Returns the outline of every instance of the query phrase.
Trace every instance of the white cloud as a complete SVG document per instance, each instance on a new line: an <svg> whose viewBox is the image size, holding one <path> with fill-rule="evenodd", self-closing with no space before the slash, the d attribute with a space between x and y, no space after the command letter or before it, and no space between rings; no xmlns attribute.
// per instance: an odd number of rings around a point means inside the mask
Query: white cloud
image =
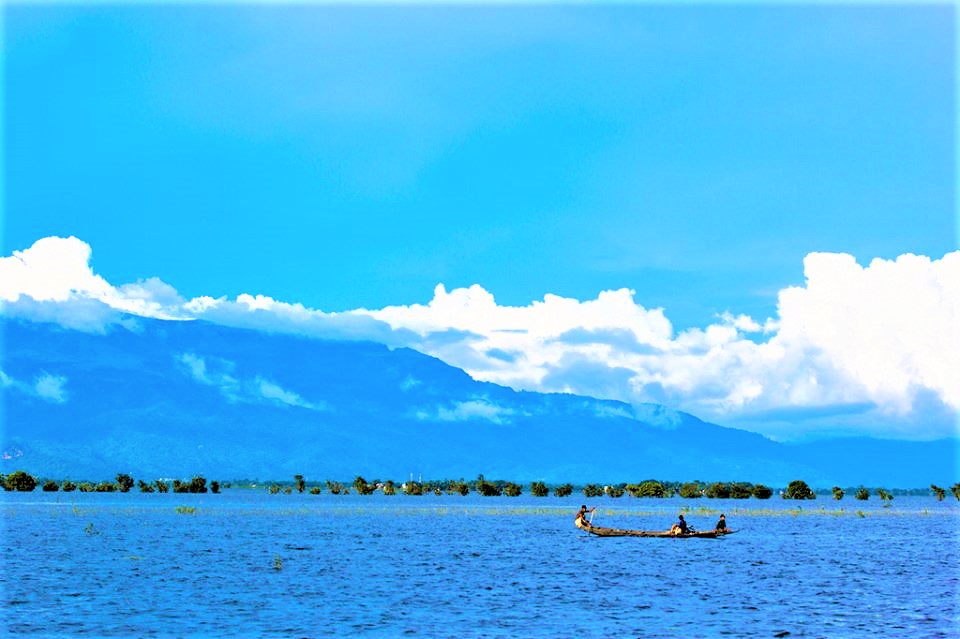
<svg viewBox="0 0 960 639"><path fill-rule="evenodd" d="M500 406L486 398L475 398L470 400L455 402L450 406L439 406L431 410L421 410L416 413L417 418L423 420L454 422L467 421L480 419L498 424L509 423L509 416L516 414L513 410Z"/></svg>
<svg viewBox="0 0 960 639"><path fill-rule="evenodd" d="M37 378L34 384L34 389L37 396L48 401L55 403L64 403L68 399L65 391L66 377L47 374L43 374Z"/></svg>
<svg viewBox="0 0 960 639"><path fill-rule="evenodd" d="M65 387L68 380L65 376L54 375L44 372L36 376L32 383L27 383L17 379L0 370L0 389L11 389L32 397L36 397L47 402L59 404L65 403L69 398Z"/></svg>
<svg viewBox="0 0 960 639"><path fill-rule="evenodd" d="M328 409L324 402L309 402L298 394L267 378L257 375L250 378L243 378L235 373L236 366L234 362L217 358L205 358L192 353L181 353L176 356L176 360L181 363L189 376L200 384L217 388L224 397L232 402L259 403L264 401L320 411Z"/></svg>
<svg viewBox="0 0 960 639"><path fill-rule="evenodd" d="M548 294L526 306L502 306L480 285L449 291L439 284L430 303L330 313L260 295L240 295L234 299L203 297L185 300L170 286L154 278L114 287L90 269L90 247L76 238L46 238L0 261L0 305L5 315L52 322L83 330L104 331L117 324L130 327L131 316L205 320L224 325L335 339L369 339L392 346L409 346L462 368L476 378L526 390L574 392L621 400L639 406L646 402L662 403L719 423L737 425L785 438L830 428L884 435L926 437L958 435L956 416L960 404L960 251L936 260L910 254L861 266L848 254L811 253L804 261L805 284L780 291L777 317L759 319L726 311L712 324L675 333L663 309L646 309L629 289L607 291L584 301ZM240 380L227 368L211 369L211 361L181 360L194 379L219 387L225 394L302 406L310 402L270 381ZM466 416L505 419L492 405L480 401L429 411L429 418L455 420Z"/></svg>
<svg viewBox="0 0 960 639"><path fill-rule="evenodd" d="M261 397L265 399L274 401L291 406L306 408L312 410L324 410L326 405L322 402L317 403L305 401L301 396L294 392L285 389L276 383L258 376L255 378L254 387Z"/></svg>

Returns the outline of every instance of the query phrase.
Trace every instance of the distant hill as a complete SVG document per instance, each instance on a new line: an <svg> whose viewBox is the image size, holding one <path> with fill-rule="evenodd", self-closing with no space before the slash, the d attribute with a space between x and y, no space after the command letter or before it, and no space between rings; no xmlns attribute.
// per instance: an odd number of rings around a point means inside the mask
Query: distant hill
<svg viewBox="0 0 960 639"><path fill-rule="evenodd" d="M815 486L862 484L909 488L956 480L955 441L916 443L863 439L800 445L779 444L754 433L708 424L691 415L653 404L640 407L575 395L521 392L471 379L465 372L419 352L367 342L328 341L230 328L198 321L181 322L131 318L128 328L115 327L104 335L68 330L53 324L0 320L5 342L2 364L2 421L0 473L23 469L43 476L99 479L125 471L137 477L288 478L300 472L310 479L393 478L472 478L481 472L491 479L616 482L656 478L674 480L741 480L781 486L798 477Z"/></svg>

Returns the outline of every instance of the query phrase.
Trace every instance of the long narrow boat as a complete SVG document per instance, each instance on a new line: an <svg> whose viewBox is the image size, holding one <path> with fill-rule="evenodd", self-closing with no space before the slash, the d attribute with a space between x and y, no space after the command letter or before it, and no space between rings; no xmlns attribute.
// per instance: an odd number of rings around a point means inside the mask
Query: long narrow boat
<svg viewBox="0 0 960 639"><path fill-rule="evenodd" d="M691 532L678 534L668 531L651 531L620 529L594 526L578 518L575 521L575 525L579 528L593 535L604 537L621 537L625 536L640 537L673 538L715 538L722 537L726 535L733 534L736 530L728 530L721 532L715 530L699 532Z"/></svg>

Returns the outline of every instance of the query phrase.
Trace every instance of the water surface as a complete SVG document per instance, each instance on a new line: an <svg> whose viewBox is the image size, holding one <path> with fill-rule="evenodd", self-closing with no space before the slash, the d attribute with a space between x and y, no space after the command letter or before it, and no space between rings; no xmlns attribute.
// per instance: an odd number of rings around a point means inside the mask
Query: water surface
<svg viewBox="0 0 960 639"><path fill-rule="evenodd" d="M738 533L720 540L588 537L571 524L583 497L562 498L451 496L268 495L261 491L231 490L222 495L2 493L2 629L10 637L319 637L328 635L374 637L706 637L710 636L771 637L788 631L790 637L957 637L960 626L960 509L954 501L899 497L886 509L879 502L751 500L611 499L585 500L599 506L597 525L665 530L683 507L692 526L711 529L721 509ZM177 513L177 506L196 508L193 514Z"/></svg>

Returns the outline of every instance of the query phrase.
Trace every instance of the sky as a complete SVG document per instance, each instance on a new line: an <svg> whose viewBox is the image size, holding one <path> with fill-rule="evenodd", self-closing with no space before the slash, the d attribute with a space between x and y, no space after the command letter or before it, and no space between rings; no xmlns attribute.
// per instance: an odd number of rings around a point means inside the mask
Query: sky
<svg viewBox="0 0 960 639"><path fill-rule="evenodd" d="M716 421L783 438L848 432L923 438L957 434L960 387L956 189L956 8L942 5L617 5L398 6L254 5L6 5L3 10L3 202L0 295L8 315L47 317L92 331L116 319L89 300L126 312L384 341L433 354L479 378L531 390L578 392L632 402L663 402Z"/></svg>

